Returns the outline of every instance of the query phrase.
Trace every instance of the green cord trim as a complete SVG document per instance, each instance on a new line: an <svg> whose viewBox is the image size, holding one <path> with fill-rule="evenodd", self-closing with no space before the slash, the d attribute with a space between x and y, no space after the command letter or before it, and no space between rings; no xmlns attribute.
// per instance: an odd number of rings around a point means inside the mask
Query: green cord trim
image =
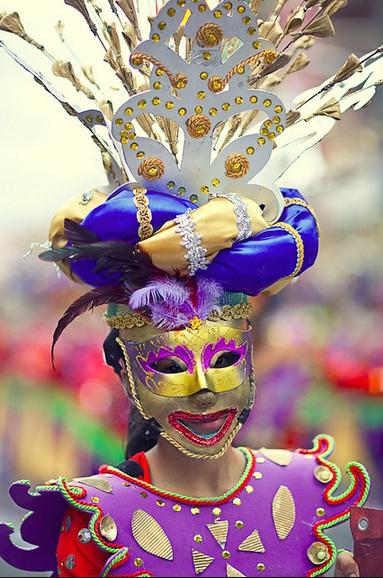
<svg viewBox="0 0 383 578"><path fill-rule="evenodd" d="M118 554L111 559L104 568L100 576L103 577L107 577L111 570L121 562L123 561L128 554L129 549L127 547L123 547L118 553Z"/></svg>
<svg viewBox="0 0 383 578"><path fill-rule="evenodd" d="M246 459L246 464L244 472L238 482L230 489L222 495L217 497L197 498L187 496L173 492L163 490L149 483L132 477L111 466L106 466L105 472L106 471L128 480L153 492L162 496L191 503L191 505L209 503L214 503L226 501L232 495L236 493L243 484L245 480L249 475L254 463L253 453L248 448L242 447L237 448L243 453Z"/></svg>

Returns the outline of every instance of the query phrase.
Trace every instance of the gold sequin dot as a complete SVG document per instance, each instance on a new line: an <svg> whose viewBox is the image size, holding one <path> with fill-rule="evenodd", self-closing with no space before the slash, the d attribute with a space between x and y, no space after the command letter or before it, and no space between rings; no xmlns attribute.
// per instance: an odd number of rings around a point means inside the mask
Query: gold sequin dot
<svg viewBox="0 0 383 578"><path fill-rule="evenodd" d="M202 100L203 99L204 99L206 95L205 91L199 91L197 94L197 98Z"/></svg>
<svg viewBox="0 0 383 578"><path fill-rule="evenodd" d="M142 559L137 557L136 559L135 557L134 564L137 568L138 567L142 566L143 562L143 560Z"/></svg>
<svg viewBox="0 0 383 578"><path fill-rule="evenodd" d="M175 182L173 181L169 181L167 184L167 188L170 189L174 189L175 187Z"/></svg>
<svg viewBox="0 0 383 578"><path fill-rule="evenodd" d="M131 484L128 482L122 482L122 485L126 487L130 487Z"/></svg>
<svg viewBox="0 0 383 578"><path fill-rule="evenodd" d="M254 490L254 489L251 485L247 485L245 489L248 494L249 492L249 494L253 492Z"/></svg>
<svg viewBox="0 0 383 578"><path fill-rule="evenodd" d="M200 509L196 507L192 507L191 510L192 515L198 515L200 513Z"/></svg>
<svg viewBox="0 0 383 578"><path fill-rule="evenodd" d="M124 122L122 118L118 118L115 120L115 124L118 126L120 126L124 124Z"/></svg>
<svg viewBox="0 0 383 578"><path fill-rule="evenodd" d="M272 120L273 123L275 124L279 124L281 122L281 118L278 116L274 116Z"/></svg>
<svg viewBox="0 0 383 578"><path fill-rule="evenodd" d="M152 99L152 104L155 106L159 105L160 103L161 102L159 97L156 97Z"/></svg>
<svg viewBox="0 0 383 578"><path fill-rule="evenodd" d="M182 507L180 504L174 504L172 508L173 510L177 512L181 511Z"/></svg>
<svg viewBox="0 0 383 578"><path fill-rule="evenodd" d="M136 157L139 158L143 158L145 155L144 151L139 151L136 153Z"/></svg>
<svg viewBox="0 0 383 578"><path fill-rule="evenodd" d="M222 17L222 13L221 10L215 10L214 13L214 17L217 18L217 19Z"/></svg>
<svg viewBox="0 0 383 578"><path fill-rule="evenodd" d="M266 120L264 123L264 124L267 128L271 128L272 126L272 121L270 120Z"/></svg>
<svg viewBox="0 0 383 578"><path fill-rule="evenodd" d="M133 112L133 108L129 107L127 107L124 112L126 112L124 113L128 116L132 115L134 111Z"/></svg>
<svg viewBox="0 0 383 578"><path fill-rule="evenodd" d="M220 179L216 178L212 180L212 184L213 186L218 187L220 184Z"/></svg>
<svg viewBox="0 0 383 578"><path fill-rule="evenodd" d="M212 511L213 515L215 516L219 516L221 513L221 509L218 507L214 507Z"/></svg>
<svg viewBox="0 0 383 578"><path fill-rule="evenodd" d="M138 108L143 109L145 109L147 105L147 104L146 100L140 100L138 103Z"/></svg>
<svg viewBox="0 0 383 578"><path fill-rule="evenodd" d="M254 147L248 147L246 150L247 154L249 155L253 155L255 151ZM259 459L256 460L259 462Z"/></svg>
<svg viewBox="0 0 383 578"><path fill-rule="evenodd" d="M272 103L271 99L265 99L263 102L264 107L269 108L272 104Z"/></svg>
<svg viewBox="0 0 383 578"><path fill-rule="evenodd" d="M148 496L148 494L146 492L142 491L141 490L140 495L142 498L147 498Z"/></svg>
<svg viewBox="0 0 383 578"><path fill-rule="evenodd" d="M176 10L173 8L169 8L167 12L168 16L172 17L176 14Z"/></svg>
<svg viewBox="0 0 383 578"><path fill-rule="evenodd" d="M225 549L222 553L222 557L225 559L229 559L231 556L230 552L226 550Z"/></svg>
<svg viewBox="0 0 383 578"><path fill-rule="evenodd" d="M236 70L238 74L244 74L245 70L245 67L241 65L239 66L238 66Z"/></svg>
<svg viewBox="0 0 383 578"><path fill-rule="evenodd" d="M318 509L317 507L316 514L317 516L322 517L325 515L325 511L324 508L320 507Z"/></svg>
<svg viewBox="0 0 383 578"><path fill-rule="evenodd" d="M209 187L206 185L202 186L201 185L200 192L203 194L208 194L209 192Z"/></svg>
<svg viewBox="0 0 383 578"><path fill-rule="evenodd" d="M163 500L159 499L156 502L157 506L161 507L165 506L165 502Z"/></svg>
<svg viewBox="0 0 383 578"><path fill-rule="evenodd" d="M177 191L178 194L180 195L184 195L186 192L186 188L184 187L179 187Z"/></svg>
<svg viewBox="0 0 383 578"><path fill-rule="evenodd" d="M203 54L203 59L207 61L209 61L211 58L211 53L209 51L205 51Z"/></svg>
<svg viewBox="0 0 383 578"><path fill-rule="evenodd" d="M155 81L153 84L153 88L156 90L159 90L160 89L162 85L160 81Z"/></svg>
<svg viewBox="0 0 383 578"><path fill-rule="evenodd" d="M226 2L224 5L225 10L229 10L228 11L232 9L232 3L230 2Z"/></svg>
<svg viewBox="0 0 383 578"><path fill-rule="evenodd" d="M254 27L250 27L247 31L248 35L252 36L253 35L256 33L256 29Z"/></svg>
<svg viewBox="0 0 383 578"><path fill-rule="evenodd" d="M125 136L121 136L120 138L120 142L123 144L127 144L129 141L129 139Z"/></svg>
<svg viewBox="0 0 383 578"><path fill-rule="evenodd" d="M90 115L87 115L85 118L86 122L88 123L92 123L93 119L94 118Z"/></svg>
<svg viewBox="0 0 383 578"><path fill-rule="evenodd" d="M157 41L158 43L160 39L160 35L156 33L154 34L153 34L151 38L153 42L157 43Z"/></svg>
<svg viewBox="0 0 383 578"><path fill-rule="evenodd" d="M222 108L225 112L226 111L230 110L231 106L230 103L226 102L222 104Z"/></svg>
<svg viewBox="0 0 383 578"><path fill-rule="evenodd" d="M263 476L264 475L260 472L254 472L253 477L256 479L261 479Z"/></svg>
<svg viewBox="0 0 383 578"><path fill-rule="evenodd" d="M245 526L244 525L243 521L239 520L238 519L235 523L236 528L241 529Z"/></svg>
<svg viewBox="0 0 383 578"><path fill-rule="evenodd" d="M275 110L276 113L279 114L283 111L283 107L281 105L277 105L274 110Z"/></svg>
<svg viewBox="0 0 383 578"><path fill-rule="evenodd" d="M248 24L251 22L251 18L248 16L244 16L242 20L243 24L247 25Z"/></svg>
<svg viewBox="0 0 383 578"><path fill-rule="evenodd" d="M198 200L198 196L195 194L193 194L189 197L191 202L196 203Z"/></svg>
<svg viewBox="0 0 383 578"><path fill-rule="evenodd" d="M241 505L241 499L239 498L234 498L233 503L234 505L239 506Z"/></svg>
<svg viewBox="0 0 383 578"><path fill-rule="evenodd" d="M183 107L182 107L178 110L178 114L181 116L185 116L187 113L187 109Z"/></svg>
<svg viewBox="0 0 383 578"><path fill-rule="evenodd" d="M96 118L96 120L98 123L102 123L103 121L103 117L99 115L97 115Z"/></svg>
<svg viewBox="0 0 383 578"><path fill-rule="evenodd" d="M257 570L260 572L264 572L266 568L265 564L263 563L258 563L257 566Z"/></svg>
<svg viewBox="0 0 383 578"><path fill-rule="evenodd" d="M203 540L201 535L199 534L198 534L193 537L195 538L193 538L196 543L202 543Z"/></svg>
<svg viewBox="0 0 383 578"><path fill-rule="evenodd" d="M201 4L198 8L200 12L205 12L206 10L206 5Z"/></svg>
<svg viewBox="0 0 383 578"><path fill-rule="evenodd" d="M213 107L209 109L209 113L212 117L213 116L217 115L218 111L217 108Z"/></svg>
<svg viewBox="0 0 383 578"><path fill-rule="evenodd" d="M158 27L161 31L165 29L167 27L167 23L163 21L161 21L160 23L159 21Z"/></svg>
<svg viewBox="0 0 383 578"><path fill-rule="evenodd" d="M170 110L171 109L175 108L174 107L174 102L170 101L168 101L165 103L165 107Z"/></svg>
<svg viewBox="0 0 383 578"><path fill-rule="evenodd" d="M185 4L186 0L177 0L177 4L181 7L183 7Z"/></svg>
<svg viewBox="0 0 383 578"><path fill-rule="evenodd" d="M276 127L276 131L280 134L284 131L284 127L281 125L280 125Z"/></svg>
<svg viewBox="0 0 383 578"><path fill-rule="evenodd" d="M255 40L252 44L253 48L257 50L261 47L261 43L258 39L256 42Z"/></svg>
<svg viewBox="0 0 383 578"><path fill-rule="evenodd" d="M134 142L135 143L131 143L130 148L132 150L137 150L139 147L138 143Z"/></svg>
<svg viewBox="0 0 383 578"><path fill-rule="evenodd" d="M133 129L133 124L131 122L127 122L125 125L125 129L128 130L128 131Z"/></svg>
<svg viewBox="0 0 383 578"><path fill-rule="evenodd" d="M98 504L100 502L100 498L96 496L95 496L91 498L91 501L96 504Z"/></svg>
<svg viewBox="0 0 383 578"><path fill-rule="evenodd" d="M242 104L244 100L242 96L238 96L234 98L236 99L235 100L236 104Z"/></svg>
<svg viewBox="0 0 383 578"><path fill-rule="evenodd" d="M159 68L157 68L156 71L156 76L161 77L159 76L163 76L164 72L163 69Z"/></svg>
<svg viewBox="0 0 383 578"><path fill-rule="evenodd" d="M267 128L266 127L262 127L260 130L260 134L266 136L270 133L269 132Z"/></svg>
<svg viewBox="0 0 383 578"><path fill-rule="evenodd" d="M258 102L258 97L254 95L250 97L250 103L254 104Z"/></svg>
<svg viewBox="0 0 383 578"><path fill-rule="evenodd" d="M194 110L196 114L200 114L203 110L203 107L199 105L197 105Z"/></svg>
<svg viewBox="0 0 383 578"><path fill-rule="evenodd" d="M270 132L268 135L269 140L274 140L276 138L276 134L274 132Z"/></svg>
<svg viewBox="0 0 383 578"><path fill-rule="evenodd" d="M245 11L245 7L242 5L241 5L237 7L237 12L240 13L244 13Z"/></svg>
<svg viewBox="0 0 383 578"><path fill-rule="evenodd" d="M202 80L206 80L208 78L208 74L205 70L204 72L201 72L200 77Z"/></svg>
<svg viewBox="0 0 383 578"><path fill-rule="evenodd" d="M257 141L260 146L264 146L266 143L266 139L263 137L259 137Z"/></svg>

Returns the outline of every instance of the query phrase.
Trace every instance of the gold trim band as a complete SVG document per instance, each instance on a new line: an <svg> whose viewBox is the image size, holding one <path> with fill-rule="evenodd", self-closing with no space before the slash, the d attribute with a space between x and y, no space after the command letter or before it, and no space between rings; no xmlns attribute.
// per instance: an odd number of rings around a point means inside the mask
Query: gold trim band
<svg viewBox="0 0 383 578"><path fill-rule="evenodd" d="M314 210L307 202L302 199L298 198L285 198L284 201L285 206L295 205L299 205L305 207L311 214L315 221L318 233L318 236L320 236L320 229L318 219L316 214Z"/></svg>
<svg viewBox="0 0 383 578"><path fill-rule="evenodd" d="M144 188L134 188L133 191L133 197L134 203L137 209L137 220L139 224L138 233L139 238L142 240L146 239L153 235L153 228L151 224L152 214L149 205L149 201L146 195L147 190Z"/></svg>
<svg viewBox="0 0 383 578"><path fill-rule="evenodd" d="M292 235L294 239L296 245L297 251L297 259L295 268L293 272L285 277L287 279L293 278L297 276L301 271L304 259L304 246L302 238L300 234L290 224L282 222L278 222L273 226L282 228Z"/></svg>

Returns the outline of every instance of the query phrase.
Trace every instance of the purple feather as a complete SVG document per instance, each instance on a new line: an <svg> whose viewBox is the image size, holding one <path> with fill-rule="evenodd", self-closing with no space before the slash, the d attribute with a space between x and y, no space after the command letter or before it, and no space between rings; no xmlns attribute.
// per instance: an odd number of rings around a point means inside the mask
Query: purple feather
<svg viewBox="0 0 383 578"><path fill-rule="evenodd" d="M162 302L168 302L178 306L190 298L190 291L183 283L174 278L168 276L151 282L144 287L133 292L130 299L130 306L134 309L141 309Z"/></svg>
<svg viewBox="0 0 383 578"><path fill-rule="evenodd" d="M198 279L197 284L197 306L198 316L202 319L206 319L212 310L217 308L217 304L220 298L223 294L223 288L216 281L208 279Z"/></svg>

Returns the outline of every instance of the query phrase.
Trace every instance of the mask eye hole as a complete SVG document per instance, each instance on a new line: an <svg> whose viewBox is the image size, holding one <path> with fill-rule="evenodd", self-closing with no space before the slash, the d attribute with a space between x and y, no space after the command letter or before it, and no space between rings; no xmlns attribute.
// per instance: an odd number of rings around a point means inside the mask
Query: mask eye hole
<svg viewBox="0 0 383 578"><path fill-rule="evenodd" d="M226 368L231 366L238 362L241 356L239 353L232 351L221 351L214 354L210 362L210 367L215 369Z"/></svg>
<svg viewBox="0 0 383 578"><path fill-rule="evenodd" d="M150 368L154 371L165 374L171 374L182 373L187 371L187 367L184 361L177 357L168 356L150 364Z"/></svg>

